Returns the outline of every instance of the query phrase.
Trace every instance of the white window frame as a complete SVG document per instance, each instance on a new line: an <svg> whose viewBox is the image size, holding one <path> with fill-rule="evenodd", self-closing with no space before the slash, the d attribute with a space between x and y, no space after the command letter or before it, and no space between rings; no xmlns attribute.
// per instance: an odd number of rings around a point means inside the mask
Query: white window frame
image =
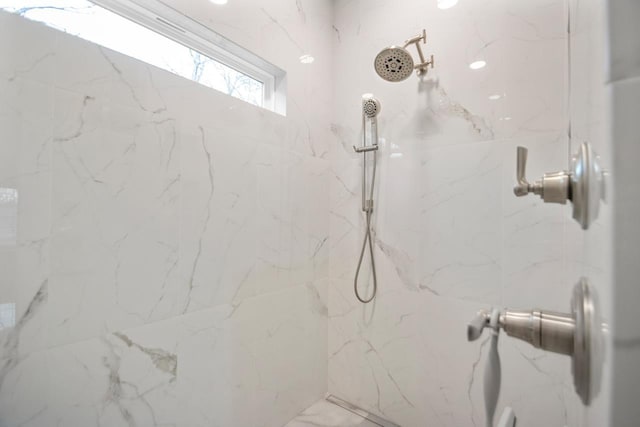
<svg viewBox="0 0 640 427"><path fill-rule="evenodd" d="M263 84L263 107L282 115L286 115L286 72L189 17L157 0L89 0L93 3L175 41L258 81Z"/></svg>

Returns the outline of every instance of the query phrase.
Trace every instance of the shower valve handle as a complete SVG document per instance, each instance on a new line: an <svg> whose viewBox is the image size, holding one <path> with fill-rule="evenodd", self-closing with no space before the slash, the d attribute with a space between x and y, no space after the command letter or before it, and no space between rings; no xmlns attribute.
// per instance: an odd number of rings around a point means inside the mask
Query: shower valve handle
<svg viewBox="0 0 640 427"><path fill-rule="evenodd" d="M595 291L584 276L574 287L570 312L566 313L535 309L531 310L480 310L467 325L467 341L474 341L481 337L483 331L486 327L493 329L496 334L499 328L509 336L528 343L535 347L546 351L571 357L575 388L585 405L588 405L599 390L604 359L606 326L600 317L598 301Z"/></svg>
<svg viewBox="0 0 640 427"><path fill-rule="evenodd" d="M530 193L538 194L546 203L554 203L565 204L570 198L570 174L564 171L545 173L541 180L535 181L532 185L526 178L526 168L528 148L520 146L517 149L517 169L516 173L517 183L514 189L514 194L519 197L525 196Z"/></svg>
<svg viewBox="0 0 640 427"><path fill-rule="evenodd" d="M575 321L572 314L558 313L549 311L533 310L512 310L508 309L499 313L497 328L501 329L510 336L527 342L537 348L560 354L573 355ZM491 311L481 309L467 326L467 341L475 341L481 336L483 329L490 326Z"/></svg>
<svg viewBox="0 0 640 427"><path fill-rule="evenodd" d="M467 337L468 341L474 341L478 339L482 334L484 328L489 325L490 316L490 312L486 310L480 310L467 326Z"/></svg>
<svg viewBox="0 0 640 427"><path fill-rule="evenodd" d="M523 196L529 194L529 184L525 177L526 173L526 165L528 152L527 148L519 146L517 149L517 184L514 188L514 192L516 196Z"/></svg>
<svg viewBox="0 0 640 427"><path fill-rule="evenodd" d="M517 169L516 173L517 177L517 184L514 188L514 194L519 197L525 196L530 193L535 191L535 187L529 183L526 177L526 167L528 154L528 150L526 147L518 146L517 149Z"/></svg>

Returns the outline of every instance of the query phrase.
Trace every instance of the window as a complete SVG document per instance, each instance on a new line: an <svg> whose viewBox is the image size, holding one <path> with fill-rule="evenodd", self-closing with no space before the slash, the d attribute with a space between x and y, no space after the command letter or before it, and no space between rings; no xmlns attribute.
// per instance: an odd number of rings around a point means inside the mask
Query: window
<svg viewBox="0 0 640 427"><path fill-rule="evenodd" d="M156 0L0 0L0 9L15 13L122 53L258 106L284 114L284 71L265 61L216 33Z"/></svg>
<svg viewBox="0 0 640 427"><path fill-rule="evenodd" d="M16 316L15 309L16 303L0 303L0 332L4 329L11 328L15 326Z"/></svg>
<svg viewBox="0 0 640 427"><path fill-rule="evenodd" d="M18 205L18 190L11 188L0 188L0 246L15 246L17 243Z"/></svg>

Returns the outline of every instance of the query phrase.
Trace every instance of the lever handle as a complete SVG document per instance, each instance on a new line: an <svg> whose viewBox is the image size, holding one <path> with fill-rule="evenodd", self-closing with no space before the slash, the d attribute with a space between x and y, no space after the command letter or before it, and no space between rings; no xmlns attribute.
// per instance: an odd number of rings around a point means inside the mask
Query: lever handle
<svg viewBox="0 0 640 427"><path fill-rule="evenodd" d="M500 311L496 309L492 309L490 316L489 326L493 329L491 339L490 346L487 357L487 363L484 375L484 383L483 385L485 402L486 424L489 427L494 425L493 422L500 392L501 378L501 364L498 349L498 336Z"/></svg>
<svg viewBox="0 0 640 427"><path fill-rule="evenodd" d="M514 194L519 197L527 195L530 191L530 187L529 183L526 179L526 165L527 161L528 149L522 146L517 146L517 169L516 173L517 177L517 184L514 188Z"/></svg>
<svg viewBox="0 0 640 427"><path fill-rule="evenodd" d="M526 181L525 175L526 173L526 166L528 154L528 148L521 146L517 146L517 177L518 181Z"/></svg>
<svg viewBox="0 0 640 427"><path fill-rule="evenodd" d="M489 319L489 312L485 310L480 310L476 315L469 323L467 327L467 335L468 341L474 341L478 339L481 335L484 328L488 325Z"/></svg>

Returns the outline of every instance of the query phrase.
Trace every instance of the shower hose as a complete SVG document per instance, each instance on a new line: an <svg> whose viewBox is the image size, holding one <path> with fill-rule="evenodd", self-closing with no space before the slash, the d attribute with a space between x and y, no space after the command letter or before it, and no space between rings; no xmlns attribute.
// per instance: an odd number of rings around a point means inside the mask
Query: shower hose
<svg viewBox="0 0 640 427"><path fill-rule="evenodd" d="M365 205L362 209L365 211L366 223L366 230L362 245L354 280L354 291L357 299L362 303L368 303L372 301L376 295L377 289L377 280L371 229L371 221L373 210L373 199L376 170L376 154L374 151L373 156L373 166L369 199L365 201ZM367 246L369 250L371 262L373 283L373 290L371 296L367 299L361 298L358 288L358 279ZM365 172L363 178L366 178L366 167Z"/></svg>

